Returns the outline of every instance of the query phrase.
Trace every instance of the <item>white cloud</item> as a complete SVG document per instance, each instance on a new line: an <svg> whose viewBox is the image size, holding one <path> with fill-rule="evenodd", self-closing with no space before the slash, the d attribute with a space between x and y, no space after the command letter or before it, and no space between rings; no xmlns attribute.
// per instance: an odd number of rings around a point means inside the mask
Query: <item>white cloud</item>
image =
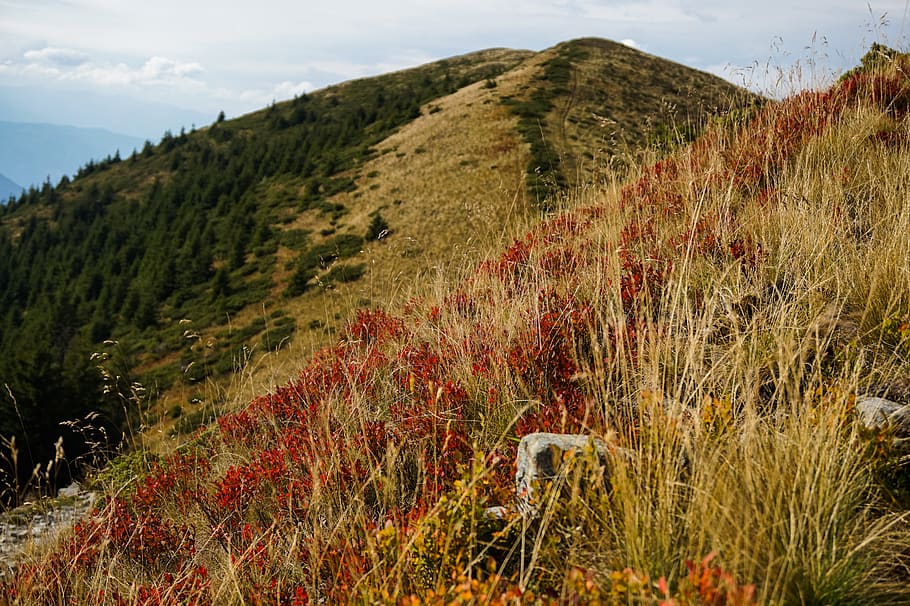
<svg viewBox="0 0 910 606"><path fill-rule="evenodd" d="M79 51L67 48L49 47L45 47L41 49L26 51L23 55L26 61L33 63L39 63L47 65L54 65L64 67L78 66L87 62L89 58L86 54Z"/></svg>
<svg viewBox="0 0 910 606"><path fill-rule="evenodd" d="M22 62L9 62L7 66L11 72L17 70L20 74L52 80L83 83L101 86L131 86L136 87L159 86L173 86L197 82L204 69L198 62L182 62L159 56L150 57L140 66L132 66L124 62L112 63L91 61L87 55L68 50L48 47L39 51L28 51L22 54Z"/></svg>
<svg viewBox="0 0 910 606"><path fill-rule="evenodd" d="M274 86L271 90L257 89L249 89L237 94L225 89L221 89L215 93L220 98L227 100L240 100L248 104L260 107L270 104L273 101L279 101L292 98L313 90L315 88L310 82L304 81L299 82L283 81Z"/></svg>
<svg viewBox="0 0 910 606"><path fill-rule="evenodd" d="M747 66L755 59L788 66L805 53L815 31L831 44L818 48L834 68L850 68L873 39L901 46L910 30L907 0L804 0L765 0L761 3L723 0L525 0L518 4L509 0L336 0L320 3L295 0L259 0L254 7L239 0L0 0L0 82L104 89L211 112L221 106L229 113L238 113L327 84L395 70L483 48L504 46L539 50L571 38L594 36L620 40L629 46L718 73L743 83L743 76L724 72L726 62ZM777 74L749 74L753 87L765 89L776 85ZM878 16L887 12L890 26L882 26Z"/></svg>
<svg viewBox="0 0 910 606"><path fill-rule="evenodd" d="M192 78L199 75L204 71L201 65L197 62L179 62L164 57L154 56L146 61L141 70L141 74L145 77L153 81L165 80L171 78Z"/></svg>
<svg viewBox="0 0 910 606"><path fill-rule="evenodd" d="M314 86L310 83L305 81L296 83L288 81L284 81L276 85L273 91L273 98L278 99L282 99L300 95L309 91L313 90Z"/></svg>
<svg viewBox="0 0 910 606"><path fill-rule="evenodd" d="M703 20L700 14L696 14L681 5L679 1L667 0L635 0L624 2L600 2L596 0L583 0L576 4L584 18L615 23L645 23L649 24L674 23L684 23Z"/></svg>
<svg viewBox="0 0 910 606"><path fill-rule="evenodd" d="M46 47L24 52L14 59L0 60L0 74L4 79L25 80L43 85L67 86L96 91L106 90L112 92L126 93L166 102L170 99L195 99L190 105L208 108L221 106L236 113L262 107L272 102L291 98L316 88L310 80L275 77L270 85L267 75L263 86L243 88L214 84L207 76L207 71L200 62L179 60L158 54L132 63L96 60L88 55L71 49L55 47ZM379 67L347 63L344 68L352 73L351 77L384 71L388 66ZM293 71L313 71L317 67L296 64ZM254 64L249 66L250 72L256 68Z"/></svg>
<svg viewBox="0 0 910 606"><path fill-rule="evenodd" d="M333 75L336 81L359 78L378 74L391 72L417 66L443 58L418 50L404 50L387 54L379 61L373 63L321 58L307 59L295 64L286 66L287 68L308 73L320 73Z"/></svg>

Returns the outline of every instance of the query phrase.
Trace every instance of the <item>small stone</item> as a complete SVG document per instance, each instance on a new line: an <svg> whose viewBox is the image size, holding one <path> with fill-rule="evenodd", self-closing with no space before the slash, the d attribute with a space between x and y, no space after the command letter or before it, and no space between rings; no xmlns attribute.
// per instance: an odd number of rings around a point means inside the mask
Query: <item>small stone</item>
<svg viewBox="0 0 910 606"><path fill-rule="evenodd" d="M72 482L71 484L58 490L58 497L77 497L82 493L82 489L81 485L77 482Z"/></svg>
<svg viewBox="0 0 910 606"><path fill-rule="evenodd" d="M888 425L890 416L898 411L903 407L899 404L884 398L867 396L860 399L856 402L856 410L860 421L865 428L871 430L882 429Z"/></svg>
<svg viewBox="0 0 910 606"><path fill-rule="evenodd" d="M859 420L864 428L871 431L888 430L893 432L895 446L904 449L910 448L910 405L901 404L884 398L867 396L857 400L856 409Z"/></svg>
<svg viewBox="0 0 910 606"><path fill-rule="evenodd" d="M535 517L538 512L539 487L541 483L558 478L565 471L567 463L573 458L586 452L596 453L603 472L603 480L609 483L609 469L608 458L611 453L610 447L602 440L589 435L577 434L536 433L523 436L519 445L517 456L516 486L517 508L524 516Z"/></svg>

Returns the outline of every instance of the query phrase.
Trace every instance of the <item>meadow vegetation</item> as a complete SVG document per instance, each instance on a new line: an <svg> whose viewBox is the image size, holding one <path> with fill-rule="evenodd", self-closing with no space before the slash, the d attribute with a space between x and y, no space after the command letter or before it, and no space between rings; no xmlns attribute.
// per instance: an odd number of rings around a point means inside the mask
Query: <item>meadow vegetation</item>
<svg viewBox="0 0 910 606"><path fill-rule="evenodd" d="M604 130L584 128L565 136L566 125L595 111L624 122L610 127L611 136L630 131L612 155L647 142L641 124L671 119L664 105L677 106L695 126L735 88L717 78L605 41L584 38L538 52L490 49L386 75L343 83L229 121L222 114L206 127L164 135L159 143L85 165L74 178L33 189L0 209L0 378L0 435L17 440L17 465L0 465L8 480L0 498L10 504L24 498L20 486L57 455L57 439L62 436L68 464L59 468L58 480L82 474L78 462L89 446L70 422L102 428L109 451L117 448L123 434L144 425L144 444L160 436L156 447L165 452L182 435L235 400L232 375L238 370L253 377L246 398L295 376L300 358L336 339L352 309L390 303L422 271L459 256L467 264L477 259L478 243L513 234L511 216L538 212L557 191L577 181L575 156L581 148L601 149ZM146 388L142 397L122 399L136 382ZM637 92L618 103L610 87ZM98 371L101 359L111 372Z"/></svg>
<svg viewBox="0 0 910 606"><path fill-rule="evenodd" d="M694 142L635 166L629 178L568 191L552 205L558 208L503 251L429 279L396 306L359 310L333 344L303 362L298 378L225 414L167 456L140 451L115 462L94 479L104 494L91 515L0 583L0 603L199 604L473 604L901 604L910 602L910 463L885 433L862 430L855 421L854 405L863 393L908 401L910 378L910 58L894 55L823 90L804 92L715 124ZM486 507L512 504L517 439L536 430L593 434L613 446L609 486L597 481L597 460L581 460L566 477L543 488L538 519L488 517Z"/></svg>

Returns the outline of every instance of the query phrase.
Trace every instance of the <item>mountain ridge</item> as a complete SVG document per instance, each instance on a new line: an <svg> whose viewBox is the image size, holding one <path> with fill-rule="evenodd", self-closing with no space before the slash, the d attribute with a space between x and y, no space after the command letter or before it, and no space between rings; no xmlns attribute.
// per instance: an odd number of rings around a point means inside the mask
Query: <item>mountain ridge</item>
<svg viewBox="0 0 910 606"><path fill-rule="evenodd" d="M213 119L215 113L206 113L116 94L109 94L100 90L68 90L64 99L59 96L61 91L39 86L0 86L0 114L7 122L28 123L49 123L88 128L100 128L144 140L154 140L167 130L176 132L183 128L190 129L193 124L205 124ZM123 111L124 105L130 108L129 114ZM128 149L120 153L128 153Z"/></svg>
<svg viewBox="0 0 910 606"><path fill-rule="evenodd" d="M546 135L554 116L563 115L571 90L565 86L578 65L594 71L618 50L627 62L639 57L633 50L589 41L565 43L539 53L501 49L483 51L381 76L342 83L230 120L221 119L189 132L167 133L157 145L148 144L134 154L86 164L71 181L27 193L1 215L0 258L9 264L0 269L5 326L3 350L16 353L3 372L25 417L44 411L34 426L43 435L57 434L56 422L102 409L111 433L136 414L180 440L215 413L229 397L219 379L240 368L267 367L255 380L278 385L294 373L293 359L330 340L354 308L380 304L454 257L469 259L488 243L509 235L517 223L558 202L574 181L561 173L560 162L570 156ZM705 103L690 91L654 89L638 111L663 125L673 123L662 101L725 104L709 84L735 95L749 96L712 75L684 72L691 78L704 79ZM646 129L636 129L635 137L613 151L618 157L649 143ZM96 353L119 368L111 380L99 375L89 356ZM126 409L112 394L128 394L137 380L148 391ZM5 434L21 433L19 417L0 414L0 427ZM574 106L585 112L603 99L593 94ZM8 393L2 395L6 412L15 409ZM703 106L697 120L707 121L710 112ZM673 80L649 79L661 87Z"/></svg>

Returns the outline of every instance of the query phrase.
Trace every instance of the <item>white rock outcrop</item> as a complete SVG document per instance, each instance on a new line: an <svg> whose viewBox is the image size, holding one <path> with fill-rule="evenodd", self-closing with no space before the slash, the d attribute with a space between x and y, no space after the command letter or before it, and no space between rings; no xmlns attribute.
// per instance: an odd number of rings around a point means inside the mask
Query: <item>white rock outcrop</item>
<svg viewBox="0 0 910 606"><path fill-rule="evenodd" d="M585 455L597 456L604 482L609 482L609 460L611 449L606 442L593 436L578 434L534 433L523 437L519 445L517 456L516 486L517 508L522 515L533 517L537 515L544 483L558 480L566 471L571 461Z"/></svg>
<svg viewBox="0 0 910 606"><path fill-rule="evenodd" d="M893 431L895 446L904 449L910 449L910 405L902 404L878 397L865 396L858 399L856 403L856 411L859 421L864 428L871 431L887 430Z"/></svg>

